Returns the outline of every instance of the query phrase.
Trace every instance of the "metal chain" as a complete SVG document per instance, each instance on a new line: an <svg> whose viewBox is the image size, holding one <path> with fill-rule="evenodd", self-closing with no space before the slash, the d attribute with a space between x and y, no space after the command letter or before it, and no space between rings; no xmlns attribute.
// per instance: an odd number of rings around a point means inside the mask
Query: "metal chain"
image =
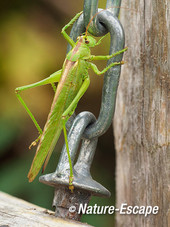
<svg viewBox="0 0 170 227"><path fill-rule="evenodd" d="M112 68L105 73L104 78L104 82L103 86L101 107L99 116L96 122L85 129L84 136L85 138L90 139L94 137L100 136L105 133L111 124L115 108L116 97L117 89L119 81L120 71L121 65ZM124 45L124 34L123 29L120 23L117 18L120 8L121 0L112 1L114 0L108 0L106 6L112 7L115 6L119 8L110 8L110 10L101 11L95 18L95 22L91 28L90 27L90 31L96 36L106 34L109 30L111 37L110 54L117 52L119 50L123 49ZM84 0L84 13L74 25L71 32L70 36L75 40L79 34L84 32L85 28L85 24L86 26L96 12L98 5L98 0ZM108 63L109 64L116 61L121 61L123 54L121 54L114 58L109 60ZM69 46L68 51L72 48Z"/></svg>

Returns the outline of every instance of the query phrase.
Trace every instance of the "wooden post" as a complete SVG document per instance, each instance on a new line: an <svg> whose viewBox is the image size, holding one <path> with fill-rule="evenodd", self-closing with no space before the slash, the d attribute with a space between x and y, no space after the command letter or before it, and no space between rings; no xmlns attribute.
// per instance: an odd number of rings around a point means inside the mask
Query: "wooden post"
<svg viewBox="0 0 170 227"><path fill-rule="evenodd" d="M159 206L159 213L154 215L151 214L146 217L143 215L121 215L117 213L117 222L116 226L146 226L150 227L155 226L161 226L163 227L170 226L170 209L168 212L168 207L170 203L170 193L168 190L168 183L170 188L169 170L170 162L168 159L168 152L170 154L168 148L168 91L170 83L170 2L169 0L137 0L139 1L124 0L121 5L130 9L128 10L121 9L121 21L125 29L127 52L124 56L124 60L128 62L123 67L118 91L116 111L114 119L114 131L117 154L117 208L120 208L122 203L126 203L133 206ZM137 12L129 10L135 9Z"/></svg>
<svg viewBox="0 0 170 227"><path fill-rule="evenodd" d="M84 223L82 223L66 219L58 218L54 216L54 212L40 207L17 198L2 192L0 192L0 226L3 227L56 227L93 227L89 225Z"/></svg>

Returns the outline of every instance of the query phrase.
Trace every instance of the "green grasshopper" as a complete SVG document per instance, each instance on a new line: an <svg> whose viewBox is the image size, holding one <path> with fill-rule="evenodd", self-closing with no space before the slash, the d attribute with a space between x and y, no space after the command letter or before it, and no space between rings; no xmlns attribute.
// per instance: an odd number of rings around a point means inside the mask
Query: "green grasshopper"
<svg viewBox="0 0 170 227"><path fill-rule="evenodd" d="M91 55L90 50L91 47L94 47L100 44L102 37L97 43L95 39L90 36L87 36L87 32L77 38L76 44L68 35L65 30L69 27L78 19L82 12L80 12L65 26L63 28L61 32L65 38L72 47L72 49L67 55L63 65L62 69L54 73L45 79L35 83L28 85L16 88L16 93L17 97L33 121L40 135L31 145L30 147L35 145L39 142L31 167L29 171L28 176L29 182L32 182L39 172L44 163L43 172L48 162L61 133L63 128L64 133L70 168L69 187L72 192L73 188L73 170L69 150L66 129L65 125L70 116L73 114L76 107L80 99L88 88L90 81L88 73L88 69L90 68L98 75L104 74L107 70L116 65L123 64L123 62L116 62L112 63L105 68L101 71L99 71L96 65L91 62L93 60L107 60L119 54L124 52L127 48L124 49L111 55L103 56L99 56ZM55 92L54 98L52 104L47 120L44 127L43 132L39 125L31 112L21 97L19 93L24 90L44 85L51 84ZM56 89L54 82L59 82Z"/></svg>

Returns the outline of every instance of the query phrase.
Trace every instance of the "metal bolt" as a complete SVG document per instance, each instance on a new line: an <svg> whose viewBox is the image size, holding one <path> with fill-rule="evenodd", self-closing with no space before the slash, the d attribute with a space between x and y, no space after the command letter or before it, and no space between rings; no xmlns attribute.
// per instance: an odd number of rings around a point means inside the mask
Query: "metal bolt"
<svg viewBox="0 0 170 227"><path fill-rule="evenodd" d="M100 184L92 179L90 172L90 169L94 155L97 144L97 138L90 139L92 140L83 139L78 159L75 165L73 170L74 176L73 184L75 189L73 194L68 188L69 180L69 167L67 154L65 145L63 148L62 152L56 171L53 173L41 176L38 181L55 187L55 192L54 197L53 204L56 208L55 214L57 217L61 217L68 218L76 220L80 220L81 216L82 215L78 213L78 209L80 204L84 205L86 203L88 204L90 199L92 195L106 197L110 197L110 192ZM72 125L68 135L69 147L72 163L74 163L75 158L77 151L79 145L84 131L87 126L95 122L95 119L94 115L88 112L82 112L76 117ZM76 207L75 212L70 212L69 208L72 206Z"/></svg>

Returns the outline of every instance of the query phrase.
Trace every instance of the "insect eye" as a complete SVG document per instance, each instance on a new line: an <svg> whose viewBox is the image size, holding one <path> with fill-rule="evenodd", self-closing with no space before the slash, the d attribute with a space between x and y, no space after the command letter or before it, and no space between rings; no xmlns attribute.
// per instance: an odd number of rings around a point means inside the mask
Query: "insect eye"
<svg viewBox="0 0 170 227"><path fill-rule="evenodd" d="M89 44L89 41L87 40L84 41L86 42L84 43Z"/></svg>

